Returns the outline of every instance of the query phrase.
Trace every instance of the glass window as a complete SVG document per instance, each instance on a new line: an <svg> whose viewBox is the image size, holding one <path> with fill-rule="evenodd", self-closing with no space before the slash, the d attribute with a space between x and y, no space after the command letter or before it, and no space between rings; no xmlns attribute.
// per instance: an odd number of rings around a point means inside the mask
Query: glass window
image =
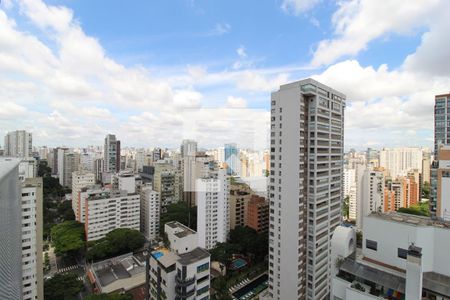
<svg viewBox="0 0 450 300"><path fill-rule="evenodd" d="M376 251L377 251L377 242L375 241L371 241L373 240L366 239L366 248Z"/></svg>
<svg viewBox="0 0 450 300"><path fill-rule="evenodd" d="M408 251L406 249L398 248L398 257L404 259L408 258L407 257L407 255Z"/></svg>

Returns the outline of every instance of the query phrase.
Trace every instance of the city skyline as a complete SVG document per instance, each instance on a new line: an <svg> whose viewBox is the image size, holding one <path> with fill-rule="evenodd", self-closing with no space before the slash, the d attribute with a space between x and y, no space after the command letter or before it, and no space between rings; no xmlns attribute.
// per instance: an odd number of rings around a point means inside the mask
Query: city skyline
<svg viewBox="0 0 450 300"><path fill-rule="evenodd" d="M182 138L193 138L206 147L217 146L217 135L222 139L220 144L232 142L244 144L249 135L236 136L236 132L225 130L230 127L247 130L252 137L256 128L269 130L269 96L280 84L311 77L348 95L345 148L362 149L368 147L421 146L432 148L434 95L448 93L448 53L444 50L447 39L449 3L441 0L417 1L413 4L393 1L381 7L373 1L345 1L334 3L294 0L240 3L240 12L256 14L245 21L235 15L235 3L211 5L203 1L180 1L169 4L145 4L125 9L120 3L109 6L107 14L102 14L105 3L92 4L63 1L25 1L2 1L0 5L1 54L0 71L4 75L0 81L2 104L0 111L0 136L17 129L24 129L33 133L34 144L51 146L66 145L72 147L99 143L107 133L117 134L124 145L137 147L148 146L178 147ZM189 137L191 125L186 119L200 120L195 126L206 128ZM164 14L176 9L177 20L171 23L164 20ZM373 26L381 14L384 22L379 26ZM277 47L288 43L291 47Z"/></svg>

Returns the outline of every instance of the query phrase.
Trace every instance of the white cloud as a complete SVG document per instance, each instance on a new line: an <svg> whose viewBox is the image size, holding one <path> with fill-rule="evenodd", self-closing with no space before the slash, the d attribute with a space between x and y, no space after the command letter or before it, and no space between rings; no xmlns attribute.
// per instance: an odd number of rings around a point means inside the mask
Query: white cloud
<svg viewBox="0 0 450 300"><path fill-rule="evenodd" d="M321 1L319 0L283 0L281 7L284 11L289 12L291 12L297 15L298 15L307 11L311 9L315 6Z"/></svg>
<svg viewBox="0 0 450 300"><path fill-rule="evenodd" d="M246 50L244 46L240 46L236 51L236 52L240 58L246 58L247 56Z"/></svg>
<svg viewBox="0 0 450 300"><path fill-rule="evenodd" d="M176 91L174 95L174 105L179 108L199 108L201 105L201 101L203 97L202 94L196 91L190 90L179 90L181 91Z"/></svg>
<svg viewBox="0 0 450 300"><path fill-rule="evenodd" d="M228 96L226 104L227 107L232 108L245 108L247 105L247 101L244 99L240 97L238 97Z"/></svg>
<svg viewBox="0 0 450 300"><path fill-rule="evenodd" d="M334 14L332 20L333 26L335 30L335 36L331 39L322 40L314 53L311 64L314 66L326 65L334 62L340 58L346 56L355 56L361 51L366 49L369 42L390 33L401 34L409 34L414 30L423 26L429 26L429 22L434 18L444 0L416 0L412 1L394 0L385 0L381 3L377 0L345 0L339 2L339 8Z"/></svg>

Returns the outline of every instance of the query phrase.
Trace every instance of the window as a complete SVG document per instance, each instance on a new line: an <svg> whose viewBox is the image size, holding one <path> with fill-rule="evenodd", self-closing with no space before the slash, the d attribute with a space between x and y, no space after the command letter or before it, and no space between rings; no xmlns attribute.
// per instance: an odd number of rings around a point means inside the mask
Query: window
<svg viewBox="0 0 450 300"><path fill-rule="evenodd" d="M205 271L209 269L209 263L206 263L197 267L197 273L199 273Z"/></svg>
<svg viewBox="0 0 450 300"><path fill-rule="evenodd" d="M375 241L370 240L366 239L366 248L376 251L377 251L377 242Z"/></svg>
<svg viewBox="0 0 450 300"><path fill-rule="evenodd" d="M398 257L404 259L408 258L407 257L407 255L408 251L406 249L398 248Z"/></svg>

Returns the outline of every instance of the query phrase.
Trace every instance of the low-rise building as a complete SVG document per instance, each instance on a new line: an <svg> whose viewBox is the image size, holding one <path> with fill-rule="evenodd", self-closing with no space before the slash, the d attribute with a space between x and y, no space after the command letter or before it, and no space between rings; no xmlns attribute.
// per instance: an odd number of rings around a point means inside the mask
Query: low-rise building
<svg viewBox="0 0 450 300"><path fill-rule="evenodd" d="M450 295L450 257L447 252L450 247L450 223L434 221L428 218L398 213L373 213L364 218L364 230L362 238L362 248L356 248L356 233L354 229L342 226L338 227L333 234L331 256L332 282L331 299L424 299L448 299Z"/></svg>
<svg viewBox="0 0 450 300"><path fill-rule="evenodd" d="M89 265L87 273L90 281L94 288L94 293L103 293L107 294L115 292L118 293L126 292L140 287L144 288L146 277L145 257L142 255L133 255L133 253L130 253L112 258Z"/></svg>
<svg viewBox="0 0 450 300"><path fill-rule="evenodd" d="M177 222L170 222L165 224L165 232L170 245L169 248L161 247L152 252L150 258L150 299L170 299L205 300L209 299L210 279L210 254L204 249L197 246L197 233L189 228Z"/></svg>

